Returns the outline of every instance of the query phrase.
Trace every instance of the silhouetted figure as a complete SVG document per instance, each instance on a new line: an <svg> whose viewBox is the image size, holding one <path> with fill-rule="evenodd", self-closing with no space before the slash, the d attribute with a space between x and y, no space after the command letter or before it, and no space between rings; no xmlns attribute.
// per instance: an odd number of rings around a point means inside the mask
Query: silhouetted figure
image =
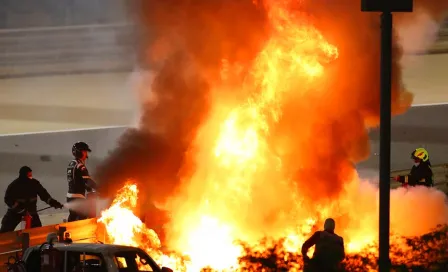
<svg viewBox="0 0 448 272"><path fill-rule="evenodd" d="M345 257L344 243L343 238L334 233L335 227L335 221L331 218L325 219L324 230L315 232L308 240L304 242L301 252L305 263L305 267L304 271L324 271L329 272L336 271L340 271L340 265ZM313 246L315 246L315 250L312 258L310 259L307 255L308 250Z"/></svg>
<svg viewBox="0 0 448 272"><path fill-rule="evenodd" d="M6 189L4 200L8 207L7 212L3 218L0 233L14 231L18 224L22 221L22 217L27 213L32 217L31 222L31 227L33 228L42 226L37 210L37 196L52 207L58 209L62 209L63 205L51 197L47 190L43 187L39 181L33 178L31 168L27 166L22 166L19 171L19 177L12 182Z"/></svg>

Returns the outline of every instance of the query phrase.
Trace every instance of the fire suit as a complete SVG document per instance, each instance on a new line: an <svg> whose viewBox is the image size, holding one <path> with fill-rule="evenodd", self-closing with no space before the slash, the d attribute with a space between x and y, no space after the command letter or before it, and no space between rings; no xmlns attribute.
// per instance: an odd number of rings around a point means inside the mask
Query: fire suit
<svg viewBox="0 0 448 272"><path fill-rule="evenodd" d="M413 166L409 174L396 177L396 180L401 183L405 185L414 186L424 186L431 187L434 185L433 182L433 172L432 172L430 164L426 162L421 162L420 164L416 165Z"/></svg>
<svg viewBox="0 0 448 272"><path fill-rule="evenodd" d="M21 175L8 186L5 192L4 200L8 207L8 209L2 220L1 225L0 233L13 231L22 220L22 216L27 212L32 216L31 227L33 228L42 226L37 210L37 195L43 201L55 208L61 209L63 205L51 197L47 190L44 188L38 180Z"/></svg>
<svg viewBox="0 0 448 272"><path fill-rule="evenodd" d="M92 179L89 174L88 170L85 165L83 161L79 159L75 159L69 162L67 169L67 176L68 186L67 201L68 203L77 200L81 200L86 199L86 192L93 192L97 188L96 184ZM88 217L77 212L71 209L70 208L69 213L68 222L87 219Z"/></svg>
<svg viewBox="0 0 448 272"><path fill-rule="evenodd" d="M305 261L305 271L340 271L340 265L345 257L345 253L344 244L343 238L331 231L325 230L316 232L302 245L302 255ZM315 245L315 250L312 259L309 259L307 256L308 249Z"/></svg>

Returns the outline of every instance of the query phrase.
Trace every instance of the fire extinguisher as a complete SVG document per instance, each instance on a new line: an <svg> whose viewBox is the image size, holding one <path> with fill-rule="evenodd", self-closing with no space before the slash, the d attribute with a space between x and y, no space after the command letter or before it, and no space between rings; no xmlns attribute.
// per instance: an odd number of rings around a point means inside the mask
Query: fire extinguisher
<svg viewBox="0 0 448 272"><path fill-rule="evenodd" d="M33 218L28 211L26 211L24 216L22 216L22 221L25 223L23 229L31 229L32 223L32 218ZM40 212L48 209L52 207L48 207L41 209L37 210L37 212Z"/></svg>
<svg viewBox="0 0 448 272"><path fill-rule="evenodd" d="M41 245L39 249L41 257L41 272L58 272L62 270L62 253L54 247L52 242L46 242Z"/></svg>
<svg viewBox="0 0 448 272"><path fill-rule="evenodd" d="M25 225L23 229L30 229L31 227L32 217L28 212L28 210L23 217L23 222L24 220Z"/></svg>

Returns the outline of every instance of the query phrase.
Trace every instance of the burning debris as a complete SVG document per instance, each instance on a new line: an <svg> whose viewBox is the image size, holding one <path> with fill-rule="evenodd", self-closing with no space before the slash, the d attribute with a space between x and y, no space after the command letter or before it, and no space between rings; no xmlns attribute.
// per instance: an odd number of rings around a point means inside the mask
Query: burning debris
<svg viewBox="0 0 448 272"><path fill-rule="evenodd" d="M422 237L408 238L404 238L408 246L411 247L410 251L404 251L394 246L391 253L393 261L392 268L395 271L445 271L448 267L448 255L445 250L447 245L447 227L441 227L433 232ZM251 247L246 248L246 255L240 259L250 271L260 271L261 268L265 271L301 271L304 265L301 256L287 251L280 247L273 246L267 249L263 252L254 252ZM343 265L344 271L377 271L377 254L367 251L363 253L357 253L348 255ZM281 244L282 240L276 243ZM414 254L418 252L422 254Z"/></svg>
<svg viewBox="0 0 448 272"><path fill-rule="evenodd" d="M138 199L138 190L136 185L128 182L118 193L111 207L103 212L98 222L104 225L106 232L106 242L116 244L140 247L153 257L162 266L171 267L178 271L302 271L304 265L299 246L291 246L297 242L295 234L281 239L264 238L255 244L249 244L243 241L232 241L233 247L233 252L221 249L221 238L217 236L207 236L208 229L199 230L198 236L193 237L199 247L204 243L211 243L214 247L211 252L205 252L200 249L195 256L193 251L189 253L170 252L163 247L155 231L146 227L138 217L133 213ZM395 271L436 271L445 271L448 266L448 226L439 225L429 233L419 236L411 237L405 237L397 235L392 236L391 258ZM343 265L345 271L377 271L377 245L373 240L354 249L348 248L349 252ZM302 224L301 230L305 230L304 234L310 230L309 225ZM211 227L212 231L217 231L212 221L207 227ZM200 264L213 262L213 266ZM314 220L308 220L309 224Z"/></svg>
<svg viewBox="0 0 448 272"><path fill-rule="evenodd" d="M392 246L391 251L392 267L393 271L445 271L448 267L448 254L446 251L448 244L448 226L439 226L433 232L419 237L414 237L410 238L400 237L406 247L406 250L398 246ZM285 240L280 240L275 242L271 241L270 242L264 241L262 246L263 250L255 250L250 246L245 247L245 255L239 259L243 265L243 271L302 271L304 266L302 258L299 254L287 251L282 245ZM349 254L346 258L343 264L343 271L376 271L378 270L376 249L378 245L371 245L362 252Z"/></svg>
<svg viewBox="0 0 448 272"><path fill-rule="evenodd" d="M110 208L103 212L101 220L112 243L138 245L146 250L162 264L180 271L198 271L206 267L221 270L239 267L242 271L261 270L302 269L297 253L304 240L328 216L336 219L338 232L344 238L349 256L347 268L375 266L377 231L377 190L372 184L359 180L354 165L369 155L369 143L366 128L377 125L379 117L379 20L375 14L361 14L358 2L350 0L335 1L249 0L202 1L146 0L139 5L143 30L151 34L142 51L142 67L152 67L148 74L141 73L142 115L140 126L123 135L118 147L97 171L102 193L115 198ZM439 224L448 224L448 208L445 195L432 189L424 188L403 193L399 190L392 192L391 209L394 252L405 252L406 262L398 254L393 262L412 265L413 254L420 255L400 237L421 236ZM393 112L402 114L411 104L412 96L401 83L400 45L394 42ZM163 222L163 228L148 220L156 213L170 214ZM439 247L428 246L431 255L443 261L446 256L434 253ZM433 262L432 257L421 261L425 266ZM267 236L270 245L259 244ZM166 253L162 245L177 253Z"/></svg>

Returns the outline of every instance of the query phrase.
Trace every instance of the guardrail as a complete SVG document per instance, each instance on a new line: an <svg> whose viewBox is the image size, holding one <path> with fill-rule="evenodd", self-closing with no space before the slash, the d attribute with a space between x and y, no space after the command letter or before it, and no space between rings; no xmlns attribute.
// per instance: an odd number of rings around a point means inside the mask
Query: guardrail
<svg viewBox="0 0 448 272"><path fill-rule="evenodd" d="M133 25L128 23L120 23L116 24L70 26L15 29L6 29L0 30L0 78L21 77L27 76L103 72L121 72L131 71L134 65L135 47L135 30ZM448 21L441 27L439 38L426 53L433 54L448 53Z"/></svg>
<svg viewBox="0 0 448 272"><path fill-rule="evenodd" d="M71 233L71 237L74 243L79 242L89 243L90 242L97 242L97 229L96 218L67 223L58 224L46 226L39 228L28 229L5 233L0 234L0 271L5 271L5 264L10 256L16 257L20 257L22 252L29 247L41 244L46 241L46 238L49 233L58 233L59 237L63 238L63 235L66 231Z"/></svg>
<svg viewBox="0 0 448 272"><path fill-rule="evenodd" d="M74 26L0 30L0 78L47 74L59 74L89 72L130 71L133 65L133 56L135 41L135 34L133 25L122 23L124 24L94 25Z"/></svg>
<svg viewBox="0 0 448 272"><path fill-rule="evenodd" d="M432 167L432 169L434 177L434 186L448 194L448 164L440 164ZM391 172L391 176L405 175L409 174L410 170L411 169L408 169L404 170L399 170ZM391 182L391 188L397 188L401 186L401 184L397 182Z"/></svg>
<svg viewBox="0 0 448 272"><path fill-rule="evenodd" d="M445 22L439 32L439 36L436 42L432 45L428 51L428 53L433 54L439 54L448 53L448 22Z"/></svg>

